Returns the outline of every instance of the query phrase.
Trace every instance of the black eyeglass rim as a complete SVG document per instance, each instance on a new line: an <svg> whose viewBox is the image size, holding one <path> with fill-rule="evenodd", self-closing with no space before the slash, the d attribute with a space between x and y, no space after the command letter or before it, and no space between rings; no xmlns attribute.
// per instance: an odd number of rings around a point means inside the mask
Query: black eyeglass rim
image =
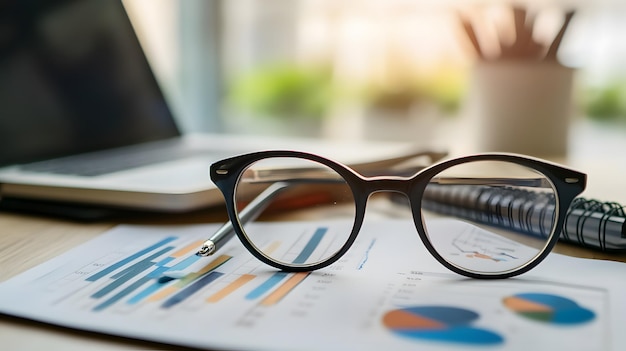
<svg viewBox="0 0 626 351"><path fill-rule="evenodd" d="M558 241L567 210L573 199L583 191L586 185L586 174L545 160L523 155L508 153L482 153L445 160L431 165L409 177L400 177L405 180L406 188L402 191L409 197L409 201L420 201L410 204L414 223L420 238L429 252L444 266L457 274L476 279L500 279L513 277L529 271L546 258ZM284 271L295 272L313 271L331 265L343 256L354 243L363 223L367 200L372 192L371 186L368 182L380 177L364 177L347 166L328 158L307 152L288 150L269 150L245 154L225 159L212 164L209 171L210 177L224 196L227 212L236 233L243 245L259 260L269 265ZM509 271L491 274L475 272L463 269L450 263L437 252L428 238L421 217L421 196L429 180L435 175L453 166L473 161L501 161L513 163L533 169L545 175L552 183L556 192L556 224L545 247L535 258L524 265ZM352 191L356 208L355 217L352 230L345 244L331 257L323 261L310 265L286 265L272 259L265 255L249 241L237 214L235 200L236 187L242 174L252 163L268 158L299 158L317 162L332 169L344 178Z"/></svg>

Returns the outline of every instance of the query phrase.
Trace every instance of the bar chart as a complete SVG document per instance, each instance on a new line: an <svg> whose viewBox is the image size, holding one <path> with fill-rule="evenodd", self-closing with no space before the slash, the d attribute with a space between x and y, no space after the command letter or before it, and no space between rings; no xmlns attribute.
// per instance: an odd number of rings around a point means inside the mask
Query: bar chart
<svg viewBox="0 0 626 351"><path fill-rule="evenodd" d="M228 251L223 254L208 258L195 255L196 250L201 246L203 240L190 240L181 236L168 236L138 248L118 250L101 257L55 281L53 285L70 282L75 285L76 299L71 293L65 295L61 301L68 303L75 303L77 299L87 299L92 312L102 312L117 306L122 309L138 306L152 305L152 308L171 309L199 295L206 305L218 303L240 291L244 290L243 300L263 306L271 306L277 304L309 276L309 272L297 273L290 273L279 271L270 271L248 253L234 240ZM291 242L281 241L268 242L265 252L281 251L295 263L303 262L313 255L322 255L325 249L319 245L328 231L327 227L316 227L302 233ZM182 272L182 276L177 279L168 278L165 272Z"/></svg>

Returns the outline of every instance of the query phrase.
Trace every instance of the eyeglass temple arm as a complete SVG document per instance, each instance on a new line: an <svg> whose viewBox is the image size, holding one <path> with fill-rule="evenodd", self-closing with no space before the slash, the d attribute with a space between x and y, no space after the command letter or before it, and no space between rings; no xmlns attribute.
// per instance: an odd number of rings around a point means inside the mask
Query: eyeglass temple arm
<svg viewBox="0 0 626 351"><path fill-rule="evenodd" d="M552 186L545 178L509 178L487 177L436 177L431 179L429 183L443 185L486 185L495 186L499 185L506 186L514 186L537 187L548 188Z"/></svg>
<svg viewBox="0 0 626 351"><path fill-rule="evenodd" d="M411 175L446 156L447 154L443 152L426 151L384 160L352 164L348 167L366 177L382 175L405 176ZM258 169L244 173L243 178L250 182L291 181L297 180L302 181L308 179L316 180L338 178L336 174L331 172L326 172L315 167L278 167L276 168Z"/></svg>
<svg viewBox="0 0 626 351"><path fill-rule="evenodd" d="M314 182L333 183L342 182L343 178L338 174L329 170L317 168L275 168L277 169L250 170L242 176L242 180L251 183L286 182L291 183L297 183ZM402 176L413 175L426 167L421 165L419 166L407 166L399 168L391 168L367 169L366 175L376 176L384 173L387 176Z"/></svg>
<svg viewBox="0 0 626 351"><path fill-rule="evenodd" d="M379 172L392 170L396 169L401 170L421 169L438 161L447 156L447 152L425 151L416 153L378 161L350 164L349 167L362 175L367 176L381 175ZM419 164L415 163L419 161L426 161Z"/></svg>
<svg viewBox="0 0 626 351"><path fill-rule="evenodd" d="M285 182L278 182L272 184L257 196L240 212L238 217L240 222L243 224L253 220L269 205L271 199L278 195L281 191L289 186L289 184ZM224 225L217 230L209 239L204 242L199 250L196 254L200 256L208 256L214 254L218 248L229 241L233 237L235 233L232 221L227 221Z"/></svg>
<svg viewBox="0 0 626 351"><path fill-rule="evenodd" d="M244 180L251 183L257 183L278 182L294 184L311 182L322 183L329 183L342 182L343 180L338 174L324 170L308 168L288 168L288 169L256 171L243 177ZM462 185L519 186L548 188L552 185L544 178L512 178L490 177L435 177L428 182L431 184L448 185ZM408 174L413 174L425 167L418 166L390 170L386 176L400 176Z"/></svg>

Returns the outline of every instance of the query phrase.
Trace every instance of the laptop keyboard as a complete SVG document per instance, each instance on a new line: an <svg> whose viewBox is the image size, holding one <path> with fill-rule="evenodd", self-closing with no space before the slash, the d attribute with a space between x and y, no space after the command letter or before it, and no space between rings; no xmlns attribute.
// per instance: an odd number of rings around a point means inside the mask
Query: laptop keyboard
<svg viewBox="0 0 626 351"><path fill-rule="evenodd" d="M22 170L34 172L93 177L163 162L171 161L199 154L218 157L215 152L195 150L179 146L146 150L115 152L105 154L101 153L81 155L27 164L21 166Z"/></svg>

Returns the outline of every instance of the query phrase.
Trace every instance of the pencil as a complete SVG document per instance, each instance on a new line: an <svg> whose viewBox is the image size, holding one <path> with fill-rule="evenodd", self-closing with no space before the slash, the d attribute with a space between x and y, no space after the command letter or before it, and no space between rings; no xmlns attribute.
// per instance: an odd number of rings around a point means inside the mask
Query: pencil
<svg viewBox="0 0 626 351"><path fill-rule="evenodd" d="M545 57L546 60L556 60L557 56L557 52L560 46L562 40L571 20L576 11L572 10L566 13L564 21L560 29L552 43L549 48L547 53Z"/></svg>

